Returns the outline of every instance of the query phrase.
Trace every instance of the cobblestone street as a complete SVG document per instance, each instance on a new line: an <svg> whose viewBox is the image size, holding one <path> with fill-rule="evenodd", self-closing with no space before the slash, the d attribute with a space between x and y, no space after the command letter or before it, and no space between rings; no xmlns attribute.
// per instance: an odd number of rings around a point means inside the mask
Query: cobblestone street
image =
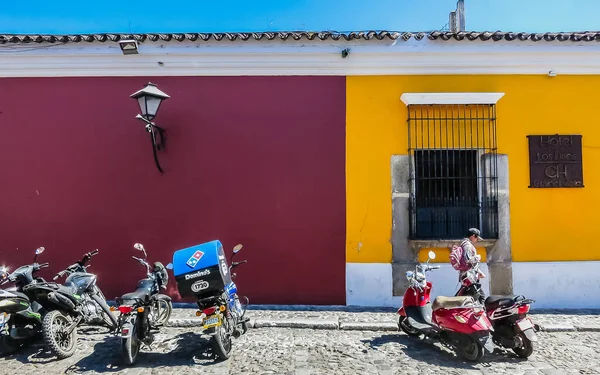
<svg viewBox="0 0 600 375"><path fill-rule="evenodd" d="M538 345L532 357L526 361L518 359L510 353L486 353L483 363L473 364L464 362L439 344L410 338L399 332L379 332L274 328L252 329L243 337L235 342L232 357L226 362L214 363L211 357L212 352L205 337L195 333L193 328L168 328L161 331L151 351L147 350L141 353L136 366L129 368L123 366L120 359L120 342L118 338L106 336L101 329L80 329L80 345L74 357L61 361L56 361L38 344L28 348L18 355L0 359L2 374L43 374L47 375L88 373L93 374L115 373L124 374L192 374L200 373L223 374L257 373L262 374L518 374L545 375L571 373L584 374L600 374L600 332L564 332L554 333L540 332Z"/></svg>

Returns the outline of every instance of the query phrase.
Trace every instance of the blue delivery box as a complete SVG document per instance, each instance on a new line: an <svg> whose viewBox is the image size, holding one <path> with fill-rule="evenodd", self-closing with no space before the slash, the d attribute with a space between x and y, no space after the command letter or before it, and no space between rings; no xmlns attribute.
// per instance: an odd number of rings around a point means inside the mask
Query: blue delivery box
<svg viewBox="0 0 600 375"><path fill-rule="evenodd" d="M221 295L225 290L225 286L231 282L231 277L228 266L223 247L220 241L216 240L187 248L175 251L173 255L173 271L181 297L194 296L199 299L208 297Z"/></svg>

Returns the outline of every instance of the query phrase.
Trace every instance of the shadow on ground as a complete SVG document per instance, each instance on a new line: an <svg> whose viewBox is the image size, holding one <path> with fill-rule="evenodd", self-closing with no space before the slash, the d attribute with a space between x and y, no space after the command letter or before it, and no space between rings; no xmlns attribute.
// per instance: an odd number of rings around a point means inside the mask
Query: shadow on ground
<svg viewBox="0 0 600 375"><path fill-rule="evenodd" d="M60 369L63 374L77 374L90 372L101 373L113 373L123 371L130 368L141 369L145 373L149 371L143 369L166 368L180 366L212 366L227 366L227 362L217 361L207 336L191 332L182 333L176 336L168 336L158 334L161 338L155 341L151 348L142 347L135 364L131 366L125 365L121 357L121 338L108 334L107 329L90 327L86 327L78 330L78 339L77 350L73 356L60 361L48 351L41 338L37 340L13 355L3 356L8 360L13 359L25 364Z"/></svg>
<svg viewBox="0 0 600 375"><path fill-rule="evenodd" d="M459 357L452 351L442 346L437 340L416 338L412 338L404 334L399 333L397 334L389 334L383 335L372 340L361 340L373 350L379 350L387 345L400 345L403 352L412 359L429 364L455 369L458 368L466 370L479 369L489 367L498 362L507 363L520 363L527 360L520 359L513 353L496 348L493 353L486 352L481 362L477 363L468 362Z"/></svg>
<svg viewBox="0 0 600 375"><path fill-rule="evenodd" d="M180 366L195 365L207 366L212 365L220 365L222 362L216 361L212 348L205 336L190 332L186 332L173 337L166 338L153 345L150 350L146 347L140 351L136 363L131 366L125 365L121 358L121 339L117 337L110 337L95 344L91 353L66 369L65 374L77 374L92 371L99 373L111 373L130 368L145 369L164 368Z"/></svg>

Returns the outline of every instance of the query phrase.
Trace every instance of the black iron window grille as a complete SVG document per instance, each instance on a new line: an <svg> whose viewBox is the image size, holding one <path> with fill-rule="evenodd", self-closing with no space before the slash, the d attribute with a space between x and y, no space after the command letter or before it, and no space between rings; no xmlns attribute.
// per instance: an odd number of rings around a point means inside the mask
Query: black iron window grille
<svg viewBox="0 0 600 375"><path fill-rule="evenodd" d="M440 240L459 239L464 237L468 228L475 227L480 229L484 238L498 239L498 173L495 105L478 105L408 105L408 151L410 158L410 195L409 210L410 238L416 240Z"/></svg>

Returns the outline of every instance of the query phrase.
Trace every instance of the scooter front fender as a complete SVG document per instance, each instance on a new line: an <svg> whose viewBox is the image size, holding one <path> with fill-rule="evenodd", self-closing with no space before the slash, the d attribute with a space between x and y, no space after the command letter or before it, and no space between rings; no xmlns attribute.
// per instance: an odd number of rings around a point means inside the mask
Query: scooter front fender
<svg viewBox="0 0 600 375"><path fill-rule="evenodd" d="M482 345L489 353L493 353L494 349L494 345L492 339L490 335L479 336L479 341Z"/></svg>
<svg viewBox="0 0 600 375"><path fill-rule="evenodd" d="M406 317L406 312L404 308L405 307L400 307L397 312L398 315Z"/></svg>
<svg viewBox="0 0 600 375"><path fill-rule="evenodd" d="M524 329L523 333L530 341L534 342L538 341L538 339L536 334L533 328L530 328L525 330Z"/></svg>

